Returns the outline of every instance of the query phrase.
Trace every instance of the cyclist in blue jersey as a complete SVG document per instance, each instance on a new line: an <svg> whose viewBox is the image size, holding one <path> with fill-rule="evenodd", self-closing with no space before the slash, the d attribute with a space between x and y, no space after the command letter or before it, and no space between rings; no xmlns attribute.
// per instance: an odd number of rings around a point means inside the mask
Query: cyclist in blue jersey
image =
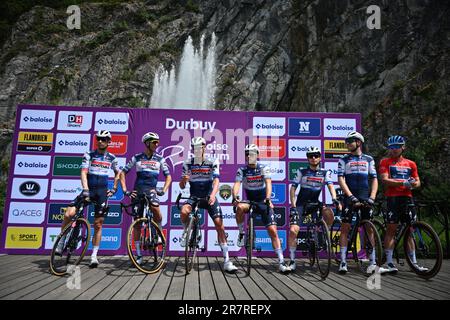
<svg viewBox="0 0 450 320"><path fill-rule="evenodd" d="M117 159L115 156L107 151L108 145L111 140L111 135L109 131L105 130L100 130L96 135L98 146L96 150L85 153L82 160L81 171L81 182L83 190L68 207L64 215L64 219L61 230L69 223L71 218L76 214L76 209L82 201L94 200L97 204L95 206L94 235L92 240L93 248L89 267L94 268L98 266L97 254L101 240L102 228L106 211L106 200L116 192L120 174ZM110 168L115 172L114 186L112 190L107 190L108 186L108 175ZM65 240L61 240L56 250L56 254L61 254Z"/></svg>
<svg viewBox="0 0 450 320"><path fill-rule="evenodd" d="M339 269L340 274L348 271L346 258L347 248L347 239L352 220L353 206L358 206L363 200L373 206L378 188L377 174L374 159L370 156L362 153L362 146L365 140L363 136L357 132L350 132L346 137L345 142L350 153L341 158L338 163L338 181L344 193L344 209L341 215L342 223L340 238L341 258L341 263ZM366 273L372 273L376 271L375 250L373 250L371 256L369 257L370 263ZM362 213L361 220L369 220L372 216L372 208L362 207L361 210ZM374 241L372 230L368 230L369 240Z"/></svg>
<svg viewBox="0 0 450 320"><path fill-rule="evenodd" d="M144 208L146 204L144 195L148 197L152 205L150 208L153 214L153 218L162 231L161 225L162 217L159 206L159 200L158 196L163 196L167 191L172 180L169 170L164 158L156 152L159 145L159 135L152 132L148 132L141 138L146 147L145 151L134 155L122 171L120 177L121 184L125 194L132 198L133 209L137 218L142 217ZM137 176L135 182L133 192L127 191L126 185L125 176L135 165ZM136 245L137 255L137 261L139 265L142 261L142 256L140 250L141 246L139 241L141 232L141 226L136 224L134 232L134 240ZM158 179L161 169L165 177L165 183L162 189L157 188Z"/></svg>
<svg viewBox="0 0 450 320"><path fill-rule="evenodd" d="M272 185L269 167L257 162L257 158L259 154L259 147L255 144L250 144L245 147L245 153L247 165L239 168L236 175L235 183L233 187L233 203L236 207L236 221L239 228L239 234L237 244L240 247L244 246L244 216L250 209L250 204L239 203L239 190L242 183L248 200L259 203L254 209L256 214L260 214L263 222L271 239L273 248L279 260L279 271L283 273L291 271L285 263L279 237L277 231L277 226L274 215L273 205L271 201ZM269 205L269 210L266 209Z"/></svg>
<svg viewBox="0 0 450 320"><path fill-rule="evenodd" d="M341 205L337 198L336 193L331 178L331 171L320 168L321 156L320 148L314 147L308 147L306 154L309 164L309 168L299 169L290 190L291 207L290 210L290 227L289 240L290 262L289 266L293 272L296 268L295 256L297 245L297 237L299 230L299 221L304 212L304 207L307 202L318 202L322 207L322 215L323 219L327 224L330 227L334 220L333 211L324 205L318 199L324 185L326 185L332 197L333 204L341 211ZM295 193L298 186L300 186L300 190L296 201L295 199Z"/></svg>
<svg viewBox="0 0 450 320"><path fill-rule="evenodd" d="M219 188L219 162L217 159L205 158L206 140L201 137L194 137L191 141L191 146L193 149L195 157L187 160L183 163L182 179L179 184L181 189L185 188L188 181L190 186L190 197L204 198L208 197L209 201L199 201L197 205L201 208L207 210L215 225L218 237L218 241L224 257L224 270L228 272L235 272L237 269L229 258L227 241L223 224L222 211L216 196ZM182 237L181 246L185 247L185 238L189 215L193 209L194 202L191 198L181 207L181 218L184 228Z"/></svg>

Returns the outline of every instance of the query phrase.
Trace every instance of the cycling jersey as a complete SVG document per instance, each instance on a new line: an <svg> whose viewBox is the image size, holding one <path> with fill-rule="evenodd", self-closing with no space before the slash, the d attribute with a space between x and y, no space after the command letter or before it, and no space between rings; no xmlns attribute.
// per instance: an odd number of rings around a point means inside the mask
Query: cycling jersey
<svg viewBox="0 0 450 320"><path fill-rule="evenodd" d="M331 171L323 169L313 170L309 167L297 171L297 174L291 187L297 188L299 184L301 188L296 201L296 206L300 206L302 204L309 201L312 202L317 202L321 191L323 186L327 185L332 184Z"/></svg>
<svg viewBox="0 0 450 320"><path fill-rule="evenodd" d="M86 152L83 157L81 167L83 169L87 169L88 171L87 180L88 178L88 185L89 189L107 189L108 185L108 178L109 170L112 169L116 173L120 170L118 166L118 162L116 157L112 154L106 151L104 154L99 153L97 149L94 151Z"/></svg>
<svg viewBox="0 0 450 320"><path fill-rule="evenodd" d="M161 155L154 153L150 158L144 153L140 153L133 156L132 158L123 170L126 174L136 165L136 169L137 177L135 182L134 189L140 191L156 188L159 174L162 168L163 174L167 177L170 173L168 167L164 159Z"/></svg>
<svg viewBox="0 0 450 320"><path fill-rule="evenodd" d="M374 159L370 156L365 154L357 155L347 154L338 161L338 177L344 177L347 185L353 195L361 200L366 200L369 196L369 178L377 178L377 176Z"/></svg>
<svg viewBox="0 0 450 320"><path fill-rule="evenodd" d="M399 158L385 158L381 160L379 170L380 174L388 174L389 179L393 179L396 181L406 181L410 178L419 179L416 163L403 157ZM411 190L404 186L400 186L396 187L388 186L385 190L385 196L390 197L403 196L412 197L412 193Z"/></svg>
<svg viewBox="0 0 450 320"><path fill-rule="evenodd" d="M271 179L270 168L266 165L261 164L257 163L255 169L248 166L240 167L237 172L235 180L237 182L243 182L243 187L246 193L247 198L252 201L263 201L266 197L266 186L265 179Z"/></svg>
<svg viewBox="0 0 450 320"><path fill-rule="evenodd" d="M219 163L218 159L213 159L207 158L200 164L194 164L194 158L184 160L182 173L182 177L189 177L190 191L190 196L201 197L206 197L210 195L212 188L213 180L220 177L219 172Z"/></svg>

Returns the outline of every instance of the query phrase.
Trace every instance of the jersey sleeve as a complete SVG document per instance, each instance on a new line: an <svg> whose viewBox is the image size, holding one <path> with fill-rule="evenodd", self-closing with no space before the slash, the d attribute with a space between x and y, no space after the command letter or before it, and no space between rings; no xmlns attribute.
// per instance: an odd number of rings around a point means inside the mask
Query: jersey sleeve
<svg viewBox="0 0 450 320"><path fill-rule="evenodd" d="M83 156L82 160L81 169L89 169L90 163L91 158L89 152L86 152Z"/></svg>
<svg viewBox="0 0 450 320"><path fill-rule="evenodd" d="M385 158L380 161L379 169L379 173L382 174L387 174L389 173L389 169L388 162L386 158Z"/></svg>
<svg viewBox="0 0 450 320"><path fill-rule="evenodd" d="M411 177L416 179L419 178L417 166L415 162L411 161Z"/></svg>
<svg viewBox="0 0 450 320"><path fill-rule="evenodd" d="M344 160L343 159L339 159L338 166L338 174L337 172L338 177L344 177L345 173L345 167L346 165Z"/></svg>
<svg viewBox="0 0 450 320"><path fill-rule="evenodd" d="M242 168L239 168L237 171L236 175L235 182L242 182L243 180L243 172Z"/></svg>
<svg viewBox="0 0 450 320"><path fill-rule="evenodd" d="M369 162L369 169L368 173L370 177L375 178L377 178L377 174L376 169L375 162L373 158L371 158Z"/></svg>
<svg viewBox="0 0 450 320"><path fill-rule="evenodd" d="M298 186L301 182L302 177L302 173L300 169L296 171L298 172L297 173L293 181L292 186L292 187L297 188Z"/></svg>
<svg viewBox="0 0 450 320"><path fill-rule="evenodd" d="M327 170L326 174L325 175L324 183L327 185L329 185L333 183L331 173L332 175L332 171L331 170Z"/></svg>
<svg viewBox="0 0 450 320"><path fill-rule="evenodd" d="M135 166L137 161L136 156L133 156L132 158L123 169L123 172L127 173Z"/></svg>
<svg viewBox="0 0 450 320"><path fill-rule="evenodd" d="M121 168L119 166L117 157L113 156L113 158L111 164L111 169L116 173L120 172L121 170Z"/></svg>
<svg viewBox="0 0 450 320"><path fill-rule="evenodd" d="M190 167L188 162L186 160L183 164L182 173L182 178L187 177L189 177L191 173Z"/></svg>
<svg viewBox="0 0 450 320"><path fill-rule="evenodd" d="M263 167L261 171L262 175L264 179L271 179L271 176L270 167L266 165L266 166Z"/></svg>
<svg viewBox="0 0 450 320"><path fill-rule="evenodd" d="M170 174L170 173L167 163L163 157L162 156L160 162L162 171L165 177L169 176Z"/></svg>
<svg viewBox="0 0 450 320"><path fill-rule="evenodd" d="M212 168L212 177L213 179L218 178L220 178L220 174L219 161L220 160L216 159L213 161Z"/></svg>

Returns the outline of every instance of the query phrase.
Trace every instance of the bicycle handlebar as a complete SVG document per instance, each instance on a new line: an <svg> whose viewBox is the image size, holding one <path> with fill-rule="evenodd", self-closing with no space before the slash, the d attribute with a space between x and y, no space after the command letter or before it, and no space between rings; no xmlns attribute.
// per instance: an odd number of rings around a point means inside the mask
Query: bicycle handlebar
<svg viewBox="0 0 450 320"><path fill-rule="evenodd" d="M209 201L209 196L205 197L197 197L195 196L183 197L182 193L180 193L177 198L176 201L177 208L180 210L181 209L179 203L181 199L184 199L188 200L190 199L194 201L194 204L202 200L207 201Z"/></svg>

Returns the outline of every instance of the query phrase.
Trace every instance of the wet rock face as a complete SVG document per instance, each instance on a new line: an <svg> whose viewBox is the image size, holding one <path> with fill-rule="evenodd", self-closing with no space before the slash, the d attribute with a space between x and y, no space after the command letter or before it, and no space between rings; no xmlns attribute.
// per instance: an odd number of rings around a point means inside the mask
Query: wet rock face
<svg viewBox="0 0 450 320"><path fill-rule="evenodd" d="M79 32L65 29L66 10L37 7L22 15L16 24L0 55L0 115L5 128L13 129L14 111L18 103L145 107L149 104L154 74L160 64L168 67L178 63L184 42L189 34L197 41L202 33L217 35L217 74L216 109L255 110L353 112L362 112L364 133L368 138L367 151L379 157L383 154L383 144L389 134L402 134L408 136L411 150L420 153L423 159L432 154L437 161L430 170L441 171L449 161L449 118L446 114L449 97L449 26L450 4L446 1L409 0L401 1L303 1L235 0L185 1L166 0L110 4L81 4L82 28ZM367 6L376 4L381 8L381 30L367 29Z"/></svg>

